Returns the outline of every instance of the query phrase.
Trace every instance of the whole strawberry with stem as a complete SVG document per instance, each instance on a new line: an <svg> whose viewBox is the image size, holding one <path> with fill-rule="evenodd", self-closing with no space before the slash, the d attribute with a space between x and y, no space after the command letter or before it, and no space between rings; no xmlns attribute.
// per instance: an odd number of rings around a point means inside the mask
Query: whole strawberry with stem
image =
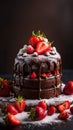
<svg viewBox="0 0 73 130"><path fill-rule="evenodd" d="M15 99L14 104L15 108L17 109L19 113L24 111L26 106L26 103L24 99L20 96L17 96L19 97Z"/></svg>
<svg viewBox="0 0 73 130"><path fill-rule="evenodd" d="M29 44L35 48L37 44L38 43L42 41L43 41L44 36L45 37L44 33L40 33L40 31L36 32L36 34L33 30L32 33L32 35L29 39Z"/></svg>
<svg viewBox="0 0 73 130"><path fill-rule="evenodd" d="M46 116L46 111L43 111L45 110L41 107L37 106L33 108L31 108L31 109L29 117L31 120L41 120L45 118Z"/></svg>

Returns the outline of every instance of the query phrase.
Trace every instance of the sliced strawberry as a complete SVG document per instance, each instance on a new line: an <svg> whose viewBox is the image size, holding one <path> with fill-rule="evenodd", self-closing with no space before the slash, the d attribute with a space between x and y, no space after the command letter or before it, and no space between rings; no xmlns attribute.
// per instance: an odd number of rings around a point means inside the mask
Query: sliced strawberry
<svg viewBox="0 0 73 130"><path fill-rule="evenodd" d="M36 51L39 55L42 54L43 54L51 49L51 45L45 42L41 42L37 43L36 47Z"/></svg>
<svg viewBox="0 0 73 130"><path fill-rule="evenodd" d="M49 115L53 115L56 111L56 110L55 106L50 106L48 109L47 114Z"/></svg>
<svg viewBox="0 0 73 130"><path fill-rule="evenodd" d="M27 50L26 50L28 54L32 54L34 52L34 48L30 45L28 45Z"/></svg>
<svg viewBox="0 0 73 130"><path fill-rule="evenodd" d="M23 112L25 110L26 104L26 103L22 97L18 96L18 98L16 98L15 102L14 100L14 104L15 108L19 111L17 112Z"/></svg>
<svg viewBox="0 0 73 130"><path fill-rule="evenodd" d="M63 104L63 105L65 108L65 110L70 108L70 102L69 101L65 101Z"/></svg>
<svg viewBox="0 0 73 130"><path fill-rule="evenodd" d="M71 109L70 110L71 114L73 114L73 106L69 108Z"/></svg>
<svg viewBox="0 0 73 130"><path fill-rule="evenodd" d="M45 111L47 109L47 105L45 101L40 101L38 104L38 106L43 108Z"/></svg>
<svg viewBox="0 0 73 130"><path fill-rule="evenodd" d="M47 74L46 76L46 73L42 73L44 74L41 74L42 78L46 78Z"/></svg>
<svg viewBox="0 0 73 130"><path fill-rule="evenodd" d="M31 79L33 79L37 78L37 74L34 72L32 72L32 74L30 76Z"/></svg>
<svg viewBox="0 0 73 130"><path fill-rule="evenodd" d="M45 112L44 109L42 107L36 106L36 107L31 109L30 114L30 116L29 117L33 120L43 120L41 119L45 118L46 114L46 110Z"/></svg>
<svg viewBox="0 0 73 130"><path fill-rule="evenodd" d="M60 113L58 117L59 119L64 120L68 118L69 118L69 114L66 112L64 111Z"/></svg>
<svg viewBox="0 0 73 130"><path fill-rule="evenodd" d="M20 120L18 120L15 116L10 113L9 113L7 117L8 121L8 124L13 126L20 125L21 124Z"/></svg>
<svg viewBox="0 0 73 130"><path fill-rule="evenodd" d="M57 108L59 111L59 112L63 112L65 109L65 107L61 104L62 105L58 105Z"/></svg>
<svg viewBox="0 0 73 130"><path fill-rule="evenodd" d="M57 106L58 110L61 112L65 110L70 108L70 102L69 101L65 101L65 102Z"/></svg>

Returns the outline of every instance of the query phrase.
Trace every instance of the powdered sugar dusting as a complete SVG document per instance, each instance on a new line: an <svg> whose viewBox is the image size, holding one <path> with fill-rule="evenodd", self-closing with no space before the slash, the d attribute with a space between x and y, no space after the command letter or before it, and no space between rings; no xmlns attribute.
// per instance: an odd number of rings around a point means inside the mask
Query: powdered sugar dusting
<svg viewBox="0 0 73 130"><path fill-rule="evenodd" d="M55 123L60 123L65 122L63 121L59 119L58 120L58 115L61 114L57 112L50 116L48 114L44 119L37 121L33 121L30 119L29 118L29 111L27 112L28 111L24 111L24 112L16 114L15 117L17 117L21 122L21 124L30 124L34 126L36 125L40 126L41 125L50 124L51 125ZM44 99L36 100L38 99L34 100L26 100L27 107L31 106L32 107L36 105L37 105L40 100L44 100L47 104L48 106L52 105L56 106L64 102L64 101L68 101L67 100L71 102L70 108L72 105L73 107L73 95L66 95L62 94L57 97L52 98L48 99ZM10 97L8 98L2 98L4 97L0 98L0 103L2 101L3 102L10 101L8 102L12 102L16 99L14 98L11 99ZM70 114L69 118L66 120L71 120L71 119L73 116L73 115L71 115L70 109L65 110ZM62 91L63 89L65 85L66 84L62 84L62 88L63 86Z"/></svg>
<svg viewBox="0 0 73 130"><path fill-rule="evenodd" d="M57 113L57 112L50 116L48 114L44 119L37 121L31 121L29 118L29 112L24 112L20 113L14 116L16 117L20 120L22 124L26 124L41 125L48 124L52 125L54 123L58 123L65 122L63 121L59 119L58 120L58 115L61 113ZM73 95L65 95L63 94L59 96L54 98L48 99L41 99L45 101L47 101L45 102L49 105L55 105L56 106L63 102L68 100L69 101L72 103L73 103ZM27 106L33 106L38 104L39 100L26 100ZM70 109L65 110L70 114L69 118L66 120L71 120L72 116L70 112ZM70 105L73 106L73 104Z"/></svg>

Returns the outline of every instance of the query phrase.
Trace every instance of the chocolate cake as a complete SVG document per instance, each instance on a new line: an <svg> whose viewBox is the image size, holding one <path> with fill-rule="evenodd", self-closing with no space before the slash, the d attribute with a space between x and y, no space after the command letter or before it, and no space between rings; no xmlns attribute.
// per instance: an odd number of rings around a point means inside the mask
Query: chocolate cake
<svg viewBox="0 0 73 130"><path fill-rule="evenodd" d="M25 44L22 49L20 49L15 59L14 66L14 90L15 96L19 96L18 95L22 96L27 99L49 99L47 98L55 97L61 94L62 76L62 72L61 67L62 69L62 63L60 54L57 52L56 48L51 45L51 41L50 43L47 38L46 38L42 35L39 36L35 35L36 36L31 36L30 40L32 37L36 37L42 40L36 43L36 46L32 45L32 41L31 43L29 39L29 43L27 45ZM34 41L33 43L35 43ZM44 50L43 48L44 46Z"/></svg>

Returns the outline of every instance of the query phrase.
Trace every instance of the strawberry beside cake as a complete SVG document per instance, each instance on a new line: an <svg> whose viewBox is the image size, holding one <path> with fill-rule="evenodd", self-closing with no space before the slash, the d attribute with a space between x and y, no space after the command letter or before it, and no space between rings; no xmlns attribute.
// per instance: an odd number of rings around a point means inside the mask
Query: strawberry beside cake
<svg viewBox="0 0 73 130"><path fill-rule="evenodd" d="M42 35L39 30L36 34L33 32L32 31L32 36L29 38L28 43L29 44L25 44L22 49L20 49L15 59L14 68L14 90L15 96L19 96L18 95L22 96L27 99L47 99L53 97L55 97L61 94L62 78L62 69L61 71L62 66L62 62L60 54L57 52L56 48L52 46L52 43L48 41L48 39L44 36L43 32Z"/></svg>

